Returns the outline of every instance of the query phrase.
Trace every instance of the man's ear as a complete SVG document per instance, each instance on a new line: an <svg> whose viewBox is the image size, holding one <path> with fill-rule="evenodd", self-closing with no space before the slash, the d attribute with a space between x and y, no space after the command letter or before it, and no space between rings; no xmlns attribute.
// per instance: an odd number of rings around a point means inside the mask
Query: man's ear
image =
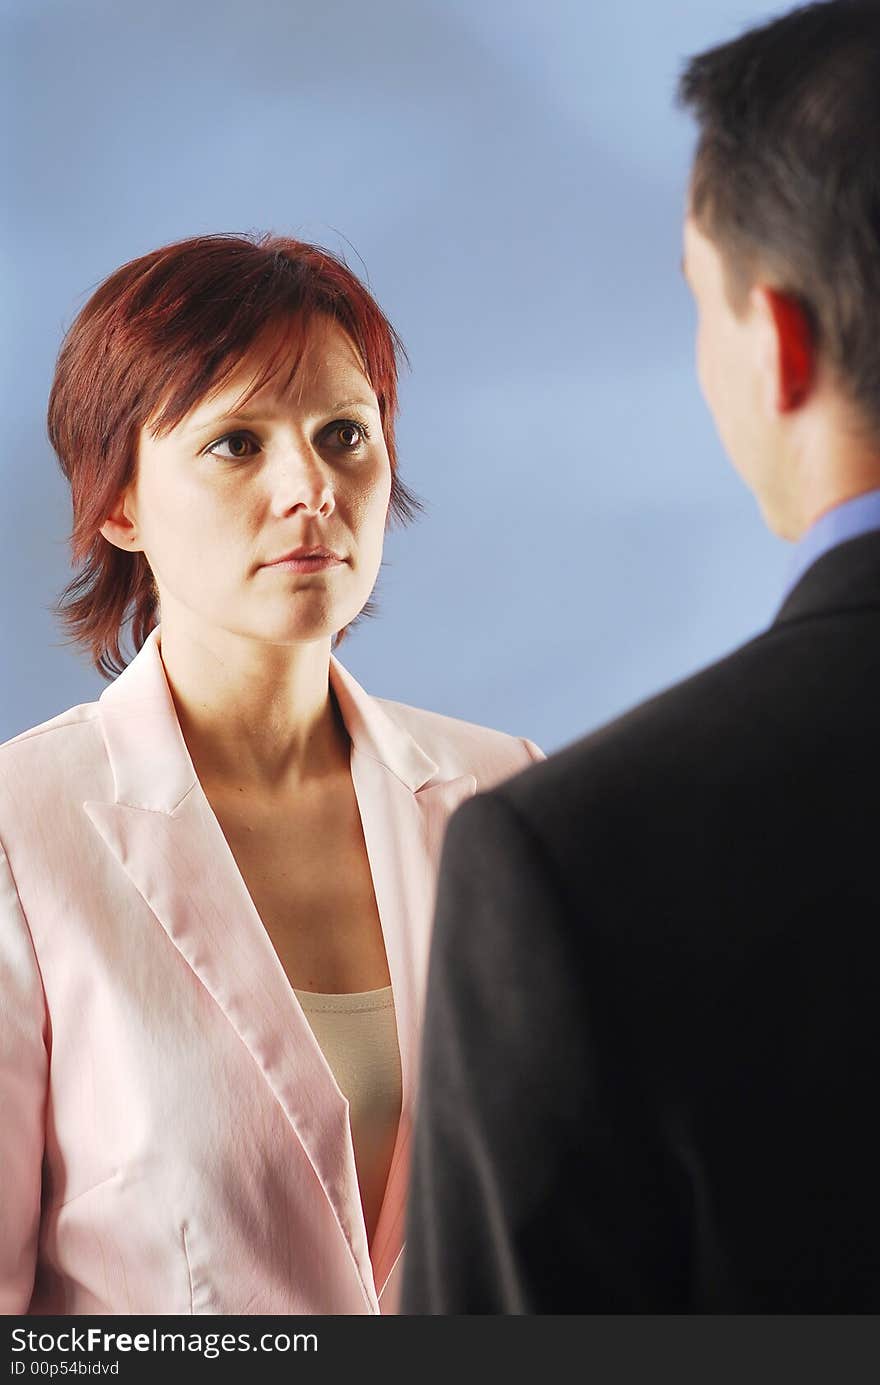
<svg viewBox="0 0 880 1385"><path fill-rule="evenodd" d="M796 299L766 286L756 286L752 291L754 306L758 314L763 337L762 362L765 372L768 409L775 413L789 413L804 404L812 391L816 365L816 353L812 329L806 311Z"/></svg>
<svg viewBox="0 0 880 1385"><path fill-rule="evenodd" d="M127 552L142 551L142 545L139 540L137 526L128 513L130 508L128 492L124 491L119 497L114 507L101 527L100 532L109 542Z"/></svg>

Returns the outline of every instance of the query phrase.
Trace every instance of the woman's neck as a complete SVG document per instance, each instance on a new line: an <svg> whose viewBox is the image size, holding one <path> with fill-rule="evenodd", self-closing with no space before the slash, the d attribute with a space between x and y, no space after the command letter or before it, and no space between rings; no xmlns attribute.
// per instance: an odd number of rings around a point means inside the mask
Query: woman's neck
<svg viewBox="0 0 880 1385"><path fill-rule="evenodd" d="M216 629L195 633L161 623L159 648L181 729L200 781L214 786L282 795L307 781L349 767L350 743L329 684L330 639L305 644L275 645Z"/></svg>

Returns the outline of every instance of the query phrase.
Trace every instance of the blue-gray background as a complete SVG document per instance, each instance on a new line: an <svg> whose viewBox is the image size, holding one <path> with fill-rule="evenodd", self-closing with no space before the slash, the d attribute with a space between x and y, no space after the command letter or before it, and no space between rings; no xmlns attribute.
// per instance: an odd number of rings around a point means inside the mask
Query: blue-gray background
<svg viewBox="0 0 880 1385"><path fill-rule="evenodd" d="M2 426L0 457L0 740L99 693L104 684L83 656L65 647L47 609L68 579L69 496L45 437L45 406L61 335L95 285L119 264L175 238L212 231L279 230L341 250L368 282L406 341L413 367L402 380L402 473L430 506L419 524L388 537L378 619L362 623L340 655L370 691L529 736L551 750L741 642L771 619L789 560L787 547L764 531L754 502L728 467L693 373L694 311L679 271L681 214L695 131L672 97L683 58L779 11L748 0L384 0L137 0L2 0L3 227Z"/></svg>

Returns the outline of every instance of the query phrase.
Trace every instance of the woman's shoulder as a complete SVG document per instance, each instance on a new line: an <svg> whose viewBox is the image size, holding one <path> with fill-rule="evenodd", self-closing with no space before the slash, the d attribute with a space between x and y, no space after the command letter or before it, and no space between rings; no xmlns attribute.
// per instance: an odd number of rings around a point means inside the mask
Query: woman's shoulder
<svg viewBox="0 0 880 1385"><path fill-rule="evenodd" d="M27 729L0 744L0 788L14 798L22 793L33 795L41 791L56 792L65 779L82 785L82 773L90 764L96 766L106 758L97 713L97 701L74 706L43 722Z"/></svg>
<svg viewBox="0 0 880 1385"><path fill-rule="evenodd" d="M544 758L542 751L531 741L522 737L426 709L377 697L377 702L388 716L411 735L422 751L434 761L443 775L472 774L476 779L479 790L487 789L502 780Z"/></svg>
<svg viewBox="0 0 880 1385"><path fill-rule="evenodd" d="M57 747L57 737L52 737L55 732L78 732L74 729L97 722L99 702L93 701L72 706L51 718L18 733L0 744L0 756L39 753L48 743L46 738L54 738ZM28 746L27 750L19 748Z"/></svg>

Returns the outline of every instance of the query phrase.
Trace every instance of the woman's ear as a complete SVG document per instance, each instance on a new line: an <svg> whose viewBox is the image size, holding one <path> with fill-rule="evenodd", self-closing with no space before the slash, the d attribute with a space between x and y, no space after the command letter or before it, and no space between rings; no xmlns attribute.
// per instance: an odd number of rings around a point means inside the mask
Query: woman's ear
<svg viewBox="0 0 880 1385"><path fill-rule="evenodd" d="M803 405L811 394L815 375L816 355L811 325L803 307L795 298L766 286L755 286L752 294L762 339L761 361L765 380L767 409L774 413L788 413Z"/></svg>
<svg viewBox="0 0 880 1385"><path fill-rule="evenodd" d="M111 543L127 552L142 551L142 546L138 538L137 524L129 515L130 505L128 492L124 491L120 496L111 512L100 529L100 533Z"/></svg>

